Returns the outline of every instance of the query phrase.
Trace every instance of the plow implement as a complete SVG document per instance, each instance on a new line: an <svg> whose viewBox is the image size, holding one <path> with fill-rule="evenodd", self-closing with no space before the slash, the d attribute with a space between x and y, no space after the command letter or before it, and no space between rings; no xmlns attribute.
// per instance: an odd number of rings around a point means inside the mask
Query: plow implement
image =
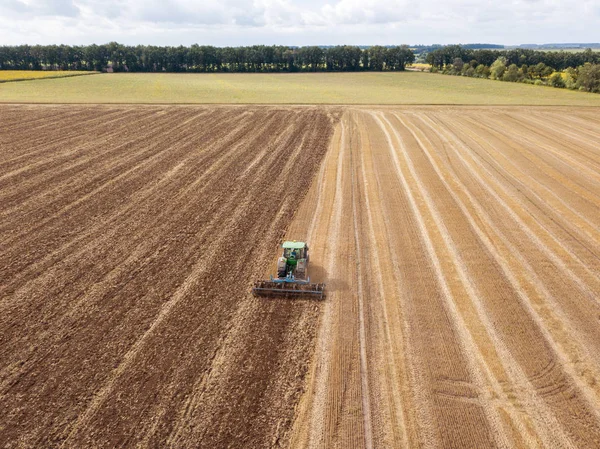
<svg viewBox="0 0 600 449"><path fill-rule="evenodd" d="M276 279L256 281L251 291L254 296L286 298L292 299L301 298L324 299L325 295L325 284L321 283L313 283L302 281L291 281Z"/></svg>

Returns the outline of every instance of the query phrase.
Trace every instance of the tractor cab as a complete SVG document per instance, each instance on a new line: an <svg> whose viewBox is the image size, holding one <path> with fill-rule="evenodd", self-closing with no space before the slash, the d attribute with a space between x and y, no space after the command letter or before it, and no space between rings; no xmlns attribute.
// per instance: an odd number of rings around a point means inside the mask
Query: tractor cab
<svg viewBox="0 0 600 449"><path fill-rule="evenodd" d="M286 241L282 244L283 252L283 257L289 261L294 260L307 259L308 249L307 245L303 242L290 241Z"/></svg>
<svg viewBox="0 0 600 449"><path fill-rule="evenodd" d="M284 242L283 247L283 257L290 261L296 261L300 259L305 259L308 248L302 243L303 246L298 245L298 242Z"/></svg>
<svg viewBox="0 0 600 449"><path fill-rule="evenodd" d="M278 262L278 278L285 278L290 276L302 278L305 276L306 267L308 259L308 247L305 242L290 241L286 241L282 243L283 253Z"/></svg>

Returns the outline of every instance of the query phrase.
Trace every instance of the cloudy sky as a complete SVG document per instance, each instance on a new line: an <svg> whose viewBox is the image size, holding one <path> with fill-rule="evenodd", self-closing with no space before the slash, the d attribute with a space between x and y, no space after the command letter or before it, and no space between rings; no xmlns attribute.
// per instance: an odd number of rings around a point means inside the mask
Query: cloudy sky
<svg viewBox="0 0 600 449"><path fill-rule="evenodd" d="M222 46L231 45L273 44L291 45L472 43L479 42L507 44L560 42L600 42L600 0L580 0L573 2L562 0L338 0L257 0L253 1L225 0L0 0L0 45L26 44L85 44L115 41L126 44L187 45L194 43Z"/></svg>

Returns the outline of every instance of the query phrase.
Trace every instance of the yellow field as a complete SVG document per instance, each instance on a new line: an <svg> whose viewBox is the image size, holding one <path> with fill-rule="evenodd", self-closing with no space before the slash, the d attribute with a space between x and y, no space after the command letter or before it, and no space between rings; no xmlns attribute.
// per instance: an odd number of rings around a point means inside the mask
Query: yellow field
<svg viewBox="0 0 600 449"><path fill-rule="evenodd" d="M431 65L427 63L414 63L407 67L412 68L414 68L420 70L429 70L431 67Z"/></svg>
<svg viewBox="0 0 600 449"><path fill-rule="evenodd" d="M58 78L94 74L99 72L81 71L41 71L19 70L0 70L0 82L29 80L51 78Z"/></svg>

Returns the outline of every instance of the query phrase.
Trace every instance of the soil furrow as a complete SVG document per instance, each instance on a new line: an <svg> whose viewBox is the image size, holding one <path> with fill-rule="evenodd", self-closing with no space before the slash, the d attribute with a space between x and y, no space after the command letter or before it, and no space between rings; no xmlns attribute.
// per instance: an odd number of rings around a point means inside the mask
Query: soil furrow
<svg viewBox="0 0 600 449"><path fill-rule="evenodd" d="M600 447L600 165L598 117L596 109L453 106L354 107L302 106L34 106L0 106L0 384L0 447L248 447L371 448ZM310 279L327 284L325 301L256 298L250 295L251 281L274 274L281 239L305 240L311 248Z"/></svg>

